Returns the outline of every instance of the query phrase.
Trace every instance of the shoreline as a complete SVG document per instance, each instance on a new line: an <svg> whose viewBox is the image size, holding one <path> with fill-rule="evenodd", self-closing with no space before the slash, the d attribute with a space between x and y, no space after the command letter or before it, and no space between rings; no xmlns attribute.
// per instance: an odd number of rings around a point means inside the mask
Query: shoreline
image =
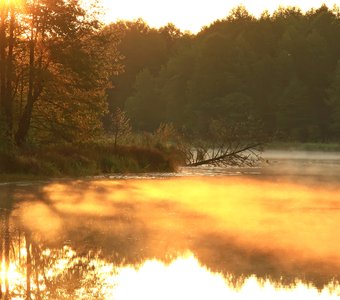
<svg viewBox="0 0 340 300"><path fill-rule="evenodd" d="M83 178L89 176L103 176L111 174L116 174L162 172L170 172L175 171L180 161L180 157L178 153L172 149L160 149L152 147L121 146L117 147L107 144L95 144L69 145L57 145L45 147L37 149L24 150L16 153L0 153L0 183L7 182L27 181L28 180L34 181L65 178Z"/></svg>
<svg viewBox="0 0 340 300"><path fill-rule="evenodd" d="M0 184L24 182L32 182L56 180L69 180L74 179L99 176L104 178L116 175L141 174L162 172L175 172L180 165L178 158L168 149L162 151L154 148L140 148L120 147L116 152L104 151L95 158L89 156L91 155L84 156L83 152L79 157L74 152L72 157L65 157L60 161L47 160L39 161L42 165L46 164L49 168L45 169L43 167L37 168L35 162L37 153L16 156L19 160L27 159L29 163L25 165L26 171L14 170L11 172L0 172ZM263 150L263 159L273 158L277 160L277 152L295 153L318 154L340 154L340 144L332 143L307 143L285 142L274 142L265 146ZM51 167L52 163L67 164L67 169L59 169ZM29 168L33 161L33 169ZM106 144L103 149L108 150ZM57 153L59 160L60 160L60 153ZM271 154L268 158L266 152ZM74 163L76 167L72 169ZM144 157L149 155L148 159Z"/></svg>

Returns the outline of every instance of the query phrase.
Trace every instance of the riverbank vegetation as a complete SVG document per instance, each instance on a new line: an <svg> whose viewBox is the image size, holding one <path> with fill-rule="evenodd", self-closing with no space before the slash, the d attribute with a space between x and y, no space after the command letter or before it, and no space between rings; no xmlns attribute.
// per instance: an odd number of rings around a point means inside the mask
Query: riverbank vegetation
<svg viewBox="0 0 340 300"><path fill-rule="evenodd" d="M7 174L2 178L25 178L25 176L48 177L59 177L99 175L113 173L130 173L175 171L176 163L180 156L170 149L163 149L129 146L119 146L115 147L111 144L103 143L85 143L83 144L60 144L52 146L44 146L29 150L27 149L15 154L4 153L0 154L0 174Z"/></svg>
<svg viewBox="0 0 340 300"><path fill-rule="evenodd" d="M265 11L259 19L251 16L244 7L237 7L227 16L202 29L198 34L184 33L171 24L158 29L152 28L141 20L116 22L105 26L98 21L96 13L90 13L82 8L79 1L28 0L24 1L4 1L0 9L0 174L28 174L48 176L77 176L116 172L168 171L180 164L192 165L215 159L212 163L233 164L251 163L257 148L265 142L284 143L338 143L340 139L340 68L340 42L334 36L340 36L340 11L338 7L330 8L325 6L303 13L297 8L280 8L271 15Z"/></svg>

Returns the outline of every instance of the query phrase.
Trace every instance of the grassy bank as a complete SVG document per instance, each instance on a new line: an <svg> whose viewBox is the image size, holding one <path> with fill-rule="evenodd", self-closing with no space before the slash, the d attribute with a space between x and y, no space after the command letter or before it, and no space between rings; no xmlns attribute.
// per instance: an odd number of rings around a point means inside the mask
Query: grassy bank
<svg viewBox="0 0 340 300"><path fill-rule="evenodd" d="M0 181L10 181L24 179L37 179L49 177L74 177L116 173L164 172L174 171L180 156L173 149L161 149L131 146L118 147L116 148L109 144L82 144L76 145L64 144L62 145L47 146L28 150L19 151L14 154L0 153Z"/></svg>
<svg viewBox="0 0 340 300"><path fill-rule="evenodd" d="M290 150L309 151L317 151L336 152L340 152L340 143L309 143L289 142L272 142L274 143L267 144L265 147L266 150Z"/></svg>

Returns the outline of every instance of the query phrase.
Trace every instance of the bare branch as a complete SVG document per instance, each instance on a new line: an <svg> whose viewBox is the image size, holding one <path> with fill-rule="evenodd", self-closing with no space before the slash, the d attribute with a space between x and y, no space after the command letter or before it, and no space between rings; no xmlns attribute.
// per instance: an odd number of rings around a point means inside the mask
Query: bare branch
<svg viewBox="0 0 340 300"><path fill-rule="evenodd" d="M239 148L239 144L233 151L229 152L229 151L222 155L215 157L210 157L206 159L198 159L198 154L196 157L196 161L187 163L186 166L192 167L211 164L214 165L237 165L246 163L248 161L250 162L252 159L250 154L246 155L240 155L248 151L255 151L253 150L263 144L261 143L256 143L254 144L247 145L241 148ZM206 150L204 154L207 154Z"/></svg>

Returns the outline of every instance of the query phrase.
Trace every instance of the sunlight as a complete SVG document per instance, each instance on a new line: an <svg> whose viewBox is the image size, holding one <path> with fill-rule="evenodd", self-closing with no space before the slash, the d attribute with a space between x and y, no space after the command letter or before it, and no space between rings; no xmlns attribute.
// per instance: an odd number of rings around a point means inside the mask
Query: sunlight
<svg viewBox="0 0 340 300"><path fill-rule="evenodd" d="M261 280L253 276L247 278L243 281L239 281L236 286L231 282L232 276L226 278L221 274L212 272L202 266L192 254L186 254L167 265L157 260L151 260L147 261L139 267L124 267L118 270L116 277L116 286L113 290L113 298L118 300L143 299L155 300L161 298L170 300L175 299L179 300L196 299L200 300L207 299L222 300L226 299L239 300L257 299L272 300L283 300L287 299L296 300L306 299L310 300L327 299L340 299L340 287L332 285L325 287L320 293L315 287L299 282L291 286L285 286L279 283L275 283L268 280Z"/></svg>
<svg viewBox="0 0 340 300"><path fill-rule="evenodd" d="M0 7L4 7L13 6L18 7L22 5L22 1L24 0L0 0Z"/></svg>
<svg viewBox="0 0 340 300"><path fill-rule="evenodd" d="M22 286L24 285L26 280L25 275L18 270L17 263L12 261L9 265L8 272L5 271L5 264L3 260L2 264L1 275L2 289L4 292L5 288L5 283L7 279L9 283L9 289L11 292L16 291L18 286Z"/></svg>
<svg viewBox="0 0 340 300"><path fill-rule="evenodd" d="M141 17L150 25L156 27L163 26L170 22L173 23L182 30L188 30L196 34L200 30L202 26L205 26L218 19L225 18L231 9L239 5L244 5L249 11L258 18L265 9L271 13L280 6L298 6L304 11L308 10L314 7L320 7L324 2L331 8L338 1L330 0L282 0L264 1L242 0L232 0L226 1L220 0L204 1L200 0L198 1L188 0L186 1L176 0L169 2L165 1L147 0L143 1L131 0L127 0L119 3L108 0L101 0L105 10L106 14L105 18L106 22L114 22L120 19L132 20Z"/></svg>
<svg viewBox="0 0 340 300"><path fill-rule="evenodd" d="M48 289L53 286L53 282L58 282L62 285L55 290L60 297L76 299L89 299L96 297L106 300L121 300L142 299L155 300L162 299L169 300L206 299L223 300L227 299L234 300L261 299L266 300L299 300L303 299L314 300L340 300L340 285L336 282L331 282L320 290L297 279L294 284L288 285L266 279L262 279L252 276L237 279L230 274L225 275L214 272L202 265L194 255L188 251L167 263L156 259L150 259L136 265L123 265L119 266L95 256L91 258L88 256L82 257L69 247L64 247L63 249L57 250L46 249L42 252L49 256L49 263L40 271L39 280L39 285L32 277L31 294L46 292L46 296L50 293ZM12 299L25 299L26 274L25 267L19 271L15 264L11 263L8 274ZM3 283L6 277L2 274ZM68 280L61 284L60 280ZM41 299L46 299L40 294Z"/></svg>
<svg viewBox="0 0 340 300"><path fill-rule="evenodd" d="M116 266L99 258L88 259L77 257L75 252L69 248L65 248L56 256L60 257L45 271L48 280L52 282L58 278L63 278L70 270L78 265L84 264L90 266L89 273L86 277L86 288L82 287L74 291L79 299L87 299L96 295L101 295L102 299L115 299L120 300L143 299L156 300L160 299L171 300L175 299L180 300L194 299L201 300L209 299L220 300L228 299L235 300L261 299L266 300L299 300L303 299L314 300L340 300L340 285L334 281L320 290L311 285L298 281L291 285L284 285L279 282L273 282L268 279L260 279L255 276L234 280L232 275L225 276L220 273L214 273L202 265L192 253L188 252L167 263L155 259L147 260L139 265ZM12 291L25 286L25 277L17 271L14 265L11 265L9 275ZM92 282L92 276L96 277L98 281ZM40 290L45 290L45 286L41 284ZM14 299L25 299L19 296ZM59 293L64 293L60 288ZM69 281L70 286L74 284Z"/></svg>

